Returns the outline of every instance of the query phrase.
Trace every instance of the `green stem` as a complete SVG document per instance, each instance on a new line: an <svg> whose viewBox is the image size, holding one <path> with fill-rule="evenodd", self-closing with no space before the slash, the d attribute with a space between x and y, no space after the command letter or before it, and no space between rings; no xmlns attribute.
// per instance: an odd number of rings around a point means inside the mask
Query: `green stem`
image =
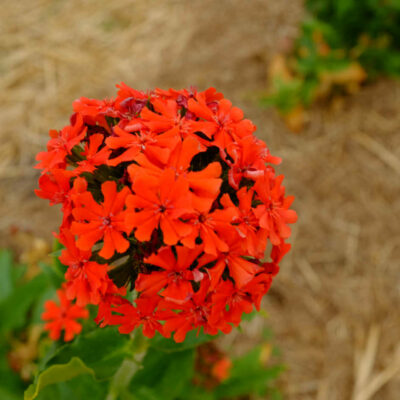
<svg viewBox="0 0 400 400"><path fill-rule="evenodd" d="M136 372L141 366L135 361L130 359L125 359L111 381L110 386L109 392L105 400L118 400L119 396L128 386L130 381Z"/></svg>
<svg viewBox="0 0 400 400"><path fill-rule="evenodd" d="M125 359L111 381L109 391L106 400L116 400L121 398L120 396L127 388L134 375L141 367L143 359L147 351L149 340L143 336L141 330L136 330L131 338L130 347L132 354Z"/></svg>

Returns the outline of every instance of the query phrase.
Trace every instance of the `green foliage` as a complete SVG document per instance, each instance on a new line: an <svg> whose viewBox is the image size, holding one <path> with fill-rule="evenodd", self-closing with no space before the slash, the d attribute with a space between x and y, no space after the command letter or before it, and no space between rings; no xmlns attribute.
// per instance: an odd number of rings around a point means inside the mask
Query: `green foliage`
<svg viewBox="0 0 400 400"><path fill-rule="evenodd" d="M70 381L77 377L90 374L93 378L95 375L93 369L87 367L81 359L77 357L72 357L68 363L64 364L53 365L46 369L37 377L36 382L29 387L25 392L24 399L27 400L34 400L40 393L40 397L47 397L43 394L46 387Z"/></svg>
<svg viewBox="0 0 400 400"><path fill-rule="evenodd" d="M44 295L48 296L55 291L50 285L46 275L41 274L29 280L25 280L26 267L14 263L12 255L9 251L0 249L0 317L1 321L0 328L0 398L6 400L21 399L26 385L12 369L8 359L8 354L11 348L10 341L14 341L18 339L21 334L25 335L29 327L38 322L40 313L43 312Z"/></svg>
<svg viewBox="0 0 400 400"><path fill-rule="evenodd" d="M309 90L316 86L317 82L313 80L306 81L301 79L295 79L288 81L283 80L279 76L273 80L273 90L270 95L262 100L262 104L266 106L276 106L281 112L285 114L289 112L299 104L303 102L309 104L311 101L310 94L313 92Z"/></svg>
<svg viewBox="0 0 400 400"><path fill-rule="evenodd" d="M84 375L80 375L66 382L59 382L43 388L37 398L39 400L63 400L80 399L84 400L88 399L93 400L102 400L106 399L107 393L107 383L96 381L91 375L88 374Z"/></svg>
<svg viewBox="0 0 400 400"><path fill-rule="evenodd" d="M86 365L92 369L96 378L102 380L111 378L119 368L122 362L130 353L130 343L129 336L119 334L116 328L109 328L105 329L96 329L86 334L79 335L72 343L68 343L60 347L48 360L42 369L44 370L52 366L69 362L73 357L77 357Z"/></svg>
<svg viewBox="0 0 400 400"><path fill-rule="evenodd" d="M335 47L353 51L360 62L370 75L374 76L381 74L398 76L400 72L400 4L399 0L308 0L306 6L315 18L331 27L335 33L334 40L330 44Z"/></svg>
<svg viewBox="0 0 400 400"><path fill-rule="evenodd" d="M265 367L261 360L262 347L257 347L247 354L233 361L233 366L229 379L211 390L193 384L196 348L192 346L171 351L170 347L165 351L161 348L152 348L150 339L147 352L143 353L144 347L134 345L135 341L117 333L114 329L106 328L96 330L80 337L74 342L63 346L44 364L35 381L25 393L25 400L44 399L51 395L62 399L69 394L78 399L85 399L90 393L91 387L95 387L96 391L91 398L103 400L108 392L108 398L126 400L182 400L186 399L211 400L233 399L246 395L272 395L277 392L272 383L281 371L281 367ZM79 384L79 395L76 391Z"/></svg>
<svg viewBox="0 0 400 400"><path fill-rule="evenodd" d="M138 396L138 400L143 400L148 398L148 393L152 393L153 397L164 400L173 400L178 398L185 386L186 382L190 380L193 375L194 361L194 349L180 351L170 354L150 348L149 349L143 361L143 368L138 371L134 376L129 386L129 393L136 393L137 388L140 392L145 393L145 397Z"/></svg>
<svg viewBox="0 0 400 400"><path fill-rule="evenodd" d="M263 104L276 106L283 115L287 115L298 106L308 106L317 99L329 97L336 93L351 93L367 79L372 79L380 75L393 76L400 76L400 0L306 0L306 6L310 14L302 25L300 34L290 55L285 58L285 63L271 73L271 90L269 95L263 99Z"/></svg>
<svg viewBox="0 0 400 400"><path fill-rule="evenodd" d="M0 302L5 298L10 295L14 287L14 283L12 267L12 256L10 252L5 250L0 250Z"/></svg>
<svg viewBox="0 0 400 400"><path fill-rule="evenodd" d="M48 286L48 281L46 275L39 275L31 280L18 286L5 298L0 303L0 320L2 321L0 327L0 334L3 334L8 331L22 327L25 323L28 311L33 305Z"/></svg>
<svg viewBox="0 0 400 400"><path fill-rule="evenodd" d="M35 377L30 382L24 381L10 366L8 355L15 345L15 341L26 344L31 331L41 323L40 316L43 311L44 301L54 296L57 287L64 272L64 266L58 264L41 266L42 273L29 280L24 274L26 268L14 264L11 253L0 249L0 317L2 321L0 328L0 400L11 400L21 399L30 400L70 399L113 400L218 400L233 399L243 396L250 399L252 395L266 395L275 400L273 381L281 369L280 367L266 367L260 362L261 348L257 348L248 354L234 361L229 379L209 389L193 383L196 374L197 347L217 338L202 332L189 332L184 343L176 343L159 335L150 340L144 337L138 329L133 335L121 335L116 328L98 328L93 322L86 322L82 333L70 343L50 342L43 333L40 341L32 343L36 348L36 358L29 360L30 366L36 368ZM246 318L254 317L254 312Z"/></svg>
<svg viewBox="0 0 400 400"><path fill-rule="evenodd" d="M8 400L21 399L23 395L24 388L19 378L11 369L8 363L7 358L7 352L4 343L0 343L0 399Z"/></svg>

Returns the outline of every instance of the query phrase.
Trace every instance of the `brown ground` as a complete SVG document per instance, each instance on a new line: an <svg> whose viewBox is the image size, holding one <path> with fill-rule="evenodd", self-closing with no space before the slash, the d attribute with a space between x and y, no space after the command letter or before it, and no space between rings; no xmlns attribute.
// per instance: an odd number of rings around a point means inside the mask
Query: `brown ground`
<svg viewBox="0 0 400 400"><path fill-rule="evenodd" d="M400 82L380 81L347 100L336 110L321 107L312 111L310 126L300 135L290 134L273 110L262 110L257 103L257 96L265 87L267 64L271 56L295 36L303 12L300 0L261 1L219 0L166 1L98 0L71 0L67 2L45 0L13 1L0 11L0 138L0 246L9 244L9 226L15 225L48 238L59 222L58 210L49 208L44 201L35 198L33 193L38 175L32 168L35 153L45 148L48 128L60 128L67 122L72 100L80 96L103 97L114 95L114 84L121 81L140 89L156 87L215 86L244 111L258 125L258 135L266 140L273 153L285 159L279 171L285 174L288 193L295 194L299 219L292 238L293 250L283 262L281 272L267 298L265 307L269 314L268 324L272 328L288 369L281 380L286 399L351 400L398 400L400 391L400 313L399 269L400 249L400 118L397 112L400 106ZM261 318L248 327L248 337L258 338Z"/></svg>

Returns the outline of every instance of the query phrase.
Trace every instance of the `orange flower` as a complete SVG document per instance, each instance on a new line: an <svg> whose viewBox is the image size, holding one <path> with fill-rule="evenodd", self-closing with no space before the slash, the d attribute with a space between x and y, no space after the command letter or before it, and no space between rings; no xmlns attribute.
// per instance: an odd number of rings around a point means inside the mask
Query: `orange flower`
<svg viewBox="0 0 400 400"><path fill-rule="evenodd" d="M38 169L43 169L42 174L54 168L58 168L65 167L66 163L66 157L71 154L73 147L80 143L86 134L87 128L83 124L83 118L79 115L77 115L73 124L66 126L59 133L55 130L50 130L49 134L51 138L47 145L48 152L40 152L36 157L36 159L41 162L34 167Z"/></svg>
<svg viewBox="0 0 400 400"><path fill-rule="evenodd" d="M250 261L242 256L246 253L244 249L244 244L240 239L237 234L231 234L225 238L228 245L228 251L219 253L217 257L210 255L204 255L199 261L200 265L205 265L216 260L215 266L214 266L208 270L211 277L212 284L211 288L215 288L220 281L222 275L225 269L228 268L229 272L238 288L241 288L253 279L256 274L262 270L255 260Z"/></svg>
<svg viewBox="0 0 400 400"><path fill-rule="evenodd" d="M293 196L284 197L284 189L281 185L283 179L282 175L273 180L272 181L268 173L266 173L255 183L254 188L263 203L254 209L255 214L259 220L260 227L266 229L272 244L275 245L279 245L282 241L290 236L291 230L287 224L291 224L297 222L297 215L295 211L288 209L294 200Z"/></svg>
<svg viewBox="0 0 400 400"><path fill-rule="evenodd" d="M191 270L190 268L202 250L200 249L191 250L180 246L176 248L177 255L176 258L171 248L169 247L164 248L157 253L152 255L144 260L145 263L159 267L163 271L154 271L150 274L139 274L135 287L137 291L141 292L143 296L151 296L156 294L162 289L164 289L161 294L165 299L181 303L190 298L193 293L193 288L190 281L197 281L202 279L203 274L196 270Z"/></svg>
<svg viewBox="0 0 400 400"><path fill-rule="evenodd" d="M80 174L83 172L88 172L92 173L96 168L97 166L106 164L108 160L109 156L111 152L109 148L103 147L100 151L99 149L102 145L105 137L101 134L94 134L89 137L89 142L85 146L85 151L81 155L86 159L78 162L78 168L75 169L75 174Z"/></svg>
<svg viewBox="0 0 400 400"><path fill-rule="evenodd" d="M98 252L100 256L107 259L113 256L115 251L122 253L128 249L129 245L129 241L120 233L128 231L124 222L124 214L123 210L126 198L130 192L128 187L124 187L120 192L117 192L117 185L113 180L102 183L101 190L105 201L101 204L97 203L90 192L85 192L79 196L79 206L73 210L73 215L75 220L72 224L71 229L72 233L78 235L77 247L83 250L90 250L95 243L103 239L103 244L102 249Z"/></svg>
<svg viewBox="0 0 400 400"><path fill-rule="evenodd" d="M128 172L133 183L137 178L149 180L153 178L155 186L159 181L165 169L172 169L176 176L186 181L191 192L192 200L192 204L195 209L201 212L208 210L218 195L222 180L219 178L222 172L221 165L217 162L210 163L203 170L195 171L190 171L191 162L194 156L205 150L204 146L201 145L198 140L192 137L187 137L174 148L165 166L161 167L153 163L143 154L140 155L134 160L138 163L132 164L128 167Z"/></svg>
<svg viewBox="0 0 400 400"><path fill-rule="evenodd" d="M172 150L179 140L175 135L167 132L166 133L158 134L148 130L144 127L142 122L135 122L135 123L128 125L123 129L118 125L113 128L115 136L107 138L106 143L112 149L126 148L126 150L120 155L107 161L109 166L115 166L121 163L134 160L139 154L144 153L149 159L153 159L157 162L164 164L166 163ZM131 131L139 131L135 134L132 134Z"/></svg>
<svg viewBox="0 0 400 400"><path fill-rule="evenodd" d="M76 247L75 238L68 229L64 229L60 236L60 242L67 247L61 253L60 260L63 265L68 266L68 270L65 274L66 281L65 288L66 297L70 300L76 299L77 306L84 306L88 304L98 304L107 290L109 278L107 272L107 264L100 264L90 260L93 253L89 250L81 250Z"/></svg>
<svg viewBox="0 0 400 400"><path fill-rule="evenodd" d="M167 99L166 100L154 99L150 102L156 112L151 111L149 108L144 108L141 113L144 125L148 127L152 132L159 133L165 132L163 134L173 135L177 137L184 137L193 131L191 129L190 121L183 117L178 112L178 105L176 101Z"/></svg>
<svg viewBox="0 0 400 400"><path fill-rule="evenodd" d="M233 224L237 233L239 234L240 238L244 243L247 252L250 255L257 258L263 258L267 242L268 231L260 227L258 219L254 213L253 201L255 197L253 189L248 190L244 187L237 192L238 203L239 203L237 208L229 196L230 195L224 194L221 199L221 204L228 210L234 210L236 213L234 217Z"/></svg>
<svg viewBox="0 0 400 400"><path fill-rule="evenodd" d="M61 331L64 330L64 341L71 341L74 337L76 335L80 333L82 329L82 325L75 320L80 318L87 319L89 316L89 311L77 305L72 304L67 298L63 290L57 290L57 294L59 299L60 305L57 305L56 301L50 300L46 301L44 306L46 311L42 315L42 320L49 321L45 325L45 330L48 330L50 338L57 341L61 335Z"/></svg>
<svg viewBox="0 0 400 400"><path fill-rule="evenodd" d="M212 369L212 375L220 382L222 382L229 378L230 372L232 366L232 362L228 357L224 357L216 362L213 366Z"/></svg>
<svg viewBox="0 0 400 400"><path fill-rule="evenodd" d="M209 139L213 139L213 144L223 149L240 137L246 136L250 134L255 130L253 124L246 120L243 120L243 111L236 107L232 107L232 103L226 99L222 99L215 106L215 110L210 107L203 96L200 94L196 96L196 100L190 99L188 103L188 109L202 120L192 122L191 127L193 131L199 131L206 135Z"/></svg>
<svg viewBox="0 0 400 400"><path fill-rule="evenodd" d="M227 164L231 167L229 171L229 184L236 189L238 189L242 178L250 179L255 181L258 178L263 176L266 169L266 165L264 159L267 154L266 144L252 136L248 136L243 139L238 140L228 146L227 153L232 157L233 161L232 163L227 157L226 160Z"/></svg>
<svg viewBox="0 0 400 400"><path fill-rule="evenodd" d="M128 196L127 201L128 211L126 217L126 223L130 230L135 229L135 237L141 241L146 241L150 240L151 235L156 228L160 227L163 234L164 243L168 245L173 245L191 232L191 227L180 219L183 215L193 211L191 204L191 198L187 182L181 176L176 179L174 171L169 169L164 171L161 175L158 186L149 187L147 180L138 178L133 184L132 188L135 194Z"/></svg>

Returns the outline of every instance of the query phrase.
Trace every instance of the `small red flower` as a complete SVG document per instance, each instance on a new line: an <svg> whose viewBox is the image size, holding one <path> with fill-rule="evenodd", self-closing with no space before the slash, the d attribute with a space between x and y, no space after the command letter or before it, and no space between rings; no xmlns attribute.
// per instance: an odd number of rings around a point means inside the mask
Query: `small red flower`
<svg viewBox="0 0 400 400"><path fill-rule="evenodd" d="M66 164L66 156L70 155L73 147L80 143L86 134L87 129L83 124L83 120L79 113L75 119L75 123L67 126L59 132L55 130L51 130L49 134L51 138L48 143L47 146L48 151L39 153L36 158L40 163L34 168L43 169L42 174L54 168L63 168Z"/></svg>
<svg viewBox="0 0 400 400"><path fill-rule="evenodd" d="M203 274L196 270L191 270L190 268L200 253L200 248L192 250L180 246L176 248L177 255L176 258L170 247L163 248L157 254L153 254L144 260L145 263L159 267L163 271L154 271L150 274L139 274L136 283L136 289L144 296L154 296L162 289L164 289L160 295L167 300L182 303L189 299L193 293L192 281L196 282L202 279Z"/></svg>
<svg viewBox="0 0 400 400"><path fill-rule="evenodd" d="M238 235L234 233L226 237L229 250L220 253L216 256L206 254L198 260L200 265L206 265L210 263L216 264L208 270L211 278L211 287L214 289L220 281L222 275L226 269L229 270L230 275L233 279L237 287L241 288L253 279L253 278L261 269L256 260L249 260L245 258L244 254L247 254L245 250L245 244Z"/></svg>
<svg viewBox="0 0 400 400"><path fill-rule="evenodd" d="M213 366L212 369L212 375L220 382L222 382L229 378L232 365L232 361L227 357L224 357L216 362Z"/></svg>
<svg viewBox="0 0 400 400"><path fill-rule="evenodd" d="M257 258L263 258L263 257L267 243L268 231L260 227L258 219L254 212L253 202L255 198L253 189L248 190L244 187L237 192L238 204L237 208L235 205L227 194L223 195L221 199L221 203L228 210L233 210L236 212L233 218L233 225L240 238L244 242L244 246L250 256Z"/></svg>
<svg viewBox="0 0 400 400"><path fill-rule="evenodd" d="M73 102L73 108L76 113L82 117L85 122L91 125L100 125L108 131L109 127L106 121L105 116L114 117L118 117L119 113L114 109L115 103L115 99L103 99L105 100L90 99L83 97Z"/></svg>
<svg viewBox="0 0 400 400"><path fill-rule="evenodd" d="M179 139L173 134L167 132L160 134L154 132L147 129L141 121L132 121L123 129L118 125L113 128L114 136L109 137L106 141L109 148L113 150L122 148L125 150L122 154L114 158L108 159L108 165L115 166L123 162L129 162L135 159L139 154L144 153L150 159L162 164L166 163L170 155L171 151L175 146ZM137 131L136 135L131 133Z"/></svg>
<svg viewBox="0 0 400 400"><path fill-rule="evenodd" d="M135 307L130 304L126 304L116 307L114 311L121 315L114 315L111 324L120 325L119 329L120 333L129 333L138 326L143 325L143 333L146 337L150 338L154 337L156 331L164 335L163 326L159 321L171 316L174 313L155 311L160 300L160 299L156 297L151 298L141 298L136 300L137 307Z"/></svg>
<svg viewBox="0 0 400 400"><path fill-rule="evenodd" d="M126 218L126 223L130 231L134 229L135 237L141 241L148 241L155 229L159 227L163 233L163 238L166 245L173 245L177 243L179 239L187 235L191 232L191 227L180 219L182 216L192 211L191 198L187 182L180 176L176 180L174 171L169 169L164 171L161 175L157 186L149 186L149 182L143 178L139 178L133 183L132 188L135 194L131 195L127 198L127 204L128 210Z"/></svg>
<svg viewBox="0 0 400 400"><path fill-rule="evenodd" d="M60 262L69 267L65 275L66 280L65 289L66 296L70 300L76 299L77 306L84 306L88 304L98 304L107 290L109 278L107 273L108 267L106 264L99 264L93 261L90 261L92 254L91 250L81 250L76 247L75 238L69 231L65 229L60 236L60 242L67 247L61 253Z"/></svg>
<svg viewBox="0 0 400 400"><path fill-rule="evenodd" d="M232 103L228 99L223 99L216 103L211 104L207 102L202 94L198 94L195 99L190 99L188 103L188 109L202 120L192 122L191 126L194 131L199 131L203 133L209 138L213 138L213 144L224 149L238 138L250 135L255 130L254 126L249 121L243 120L243 111L236 107L232 107Z"/></svg>
<svg viewBox="0 0 400 400"><path fill-rule="evenodd" d="M61 331L64 330L64 341L71 341L74 337L76 335L80 333L82 329L82 325L75 320L80 318L87 319L89 316L89 311L75 304L72 304L67 298L63 290L57 290L57 294L59 299L60 305L58 305L55 301L51 300L46 301L45 306L45 311L42 315L42 320L49 321L45 325L45 330L48 330L50 338L57 341L61 335Z"/></svg>
<svg viewBox="0 0 400 400"><path fill-rule="evenodd" d="M108 259L116 252L122 253L128 249L129 245L129 241L123 236L122 232L127 232L127 228L124 222L125 215L123 211L126 198L130 192L128 187L124 187L120 192L117 192L117 184L113 181L108 181L102 184L101 189L105 202L101 205L96 202L90 192L85 192L79 196L79 206L73 210L73 215L76 221L73 222L71 228L72 233L78 235L77 247L83 250L90 250L96 242L102 239L104 240L102 248L99 252L99 256Z"/></svg>
<svg viewBox="0 0 400 400"><path fill-rule="evenodd" d="M259 218L260 227L267 230L272 244L275 245L279 245L282 241L290 236L291 230L288 225L297 222L297 213L289 208L295 197L291 196L284 197L284 188L280 185L283 179L282 175L273 180L270 178L269 174L265 173L262 178L258 179L254 187L263 204L256 207L254 211L255 215Z"/></svg>
<svg viewBox="0 0 400 400"><path fill-rule="evenodd" d="M159 99L153 99L151 103L156 112L152 111L148 108L144 108L141 113L145 126L153 132L176 137L186 137L191 131L190 124L190 120L181 116L178 112L178 105L176 101L168 99L163 100Z"/></svg>
<svg viewBox="0 0 400 400"><path fill-rule="evenodd" d="M74 208L73 199L80 193L87 191L87 182L82 178L77 178L71 183L74 172L60 169L53 169L46 174L41 176L39 179L40 190L35 190L36 195L42 198L48 199L50 201L50 205L58 204L62 203L63 221L61 227L63 229L70 226L72 215L72 209Z"/></svg>
<svg viewBox="0 0 400 400"><path fill-rule="evenodd" d="M135 159L136 163L132 164L128 167L128 172L132 181L139 179L153 180L157 186L162 175L166 169L173 169L176 178L180 177L182 180L186 181L191 194L193 207L199 211L209 210L212 204L218 195L222 181L220 178L221 172L221 166L217 161L207 165L203 170L195 171L190 170L191 161L196 154L206 150L195 138L187 137L174 148L165 166L159 166L152 162L143 153Z"/></svg>
<svg viewBox="0 0 400 400"><path fill-rule="evenodd" d="M184 342L187 333L191 330L203 328L205 333L213 335L217 334L219 330L229 334L232 328L227 321L221 318L211 318L213 311L213 303L210 294L210 281L207 279L203 279L197 292L185 303L177 305L176 303L165 301L160 303L163 308L174 310L179 310L180 312L166 319L165 325L163 327L165 335L169 336L171 332L175 332L174 337L175 342Z"/></svg>
<svg viewBox="0 0 400 400"><path fill-rule="evenodd" d="M146 93L133 89L122 82L115 87L119 88L115 102L115 109L123 119L129 119L136 116L141 111L148 101L151 96L151 93Z"/></svg>
<svg viewBox="0 0 400 400"><path fill-rule="evenodd" d="M112 314L116 307L122 305L126 304L130 304L130 302L122 296L126 295L126 287L118 288L110 279L105 293L103 296L101 301L98 306L98 312L96 317L94 320L100 327L104 327L112 324L113 314Z"/></svg>
<svg viewBox="0 0 400 400"><path fill-rule="evenodd" d="M105 147L100 149L104 141L104 136L101 134L94 134L89 137L89 141L90 142L86 143L84 152L80 154L86 159L78 162L78 167L74 171L76 175L86 172L93 173L97 166L106 164L108 160L111 150Z"/></svg>
<svg viewBox="0 0 400 400"><path fill-rule="evenodd" d="M200 238L202 242L202 246L205 253L216 256L221 252L229 252L229 246L224 239L235 231L232 224L236 215L236 211L233 207L229 209L217 210L213 212L206 212L210 210L203 212L196 211L190 215L190 222L193 228L191 233L180 241L186 246L192 249L200 245L195 242Z"/></svg>
<svg viewBox="0 0 400 400"><path fill-rule="evenodd" d="M219 317L219 313L223 313L225 319L237 326L239 325L243 313L251 313L253 309L253 303L250 295L245 290L236 288L231 281L222 281L213 295L213 300L216 306L213 310L213 315Z"/></svg>
<svg viewBox="0 0 400 400"><path fill-rule="evenodd" d="M73 172L54 168L48 174L42 175L39 179L39 185L40 189L36 189L35 193L37 196L50 201L50 205L61 204L68 201L68 197L71 187L71 177L73 176Z"/></svg>
<svg viewBox="0 0 400 400"><path fill-rule="evenodd" d="M227 156L225 160L230 167L229 174L229 184L236 189L239 189L239 185L243 177L254 181L263 176L266 169L265 158L267 154L267 149L265 143L257 139L253 136L248 136L231 143L227 148L227 152L234 162L229 161Z"/></svg>

